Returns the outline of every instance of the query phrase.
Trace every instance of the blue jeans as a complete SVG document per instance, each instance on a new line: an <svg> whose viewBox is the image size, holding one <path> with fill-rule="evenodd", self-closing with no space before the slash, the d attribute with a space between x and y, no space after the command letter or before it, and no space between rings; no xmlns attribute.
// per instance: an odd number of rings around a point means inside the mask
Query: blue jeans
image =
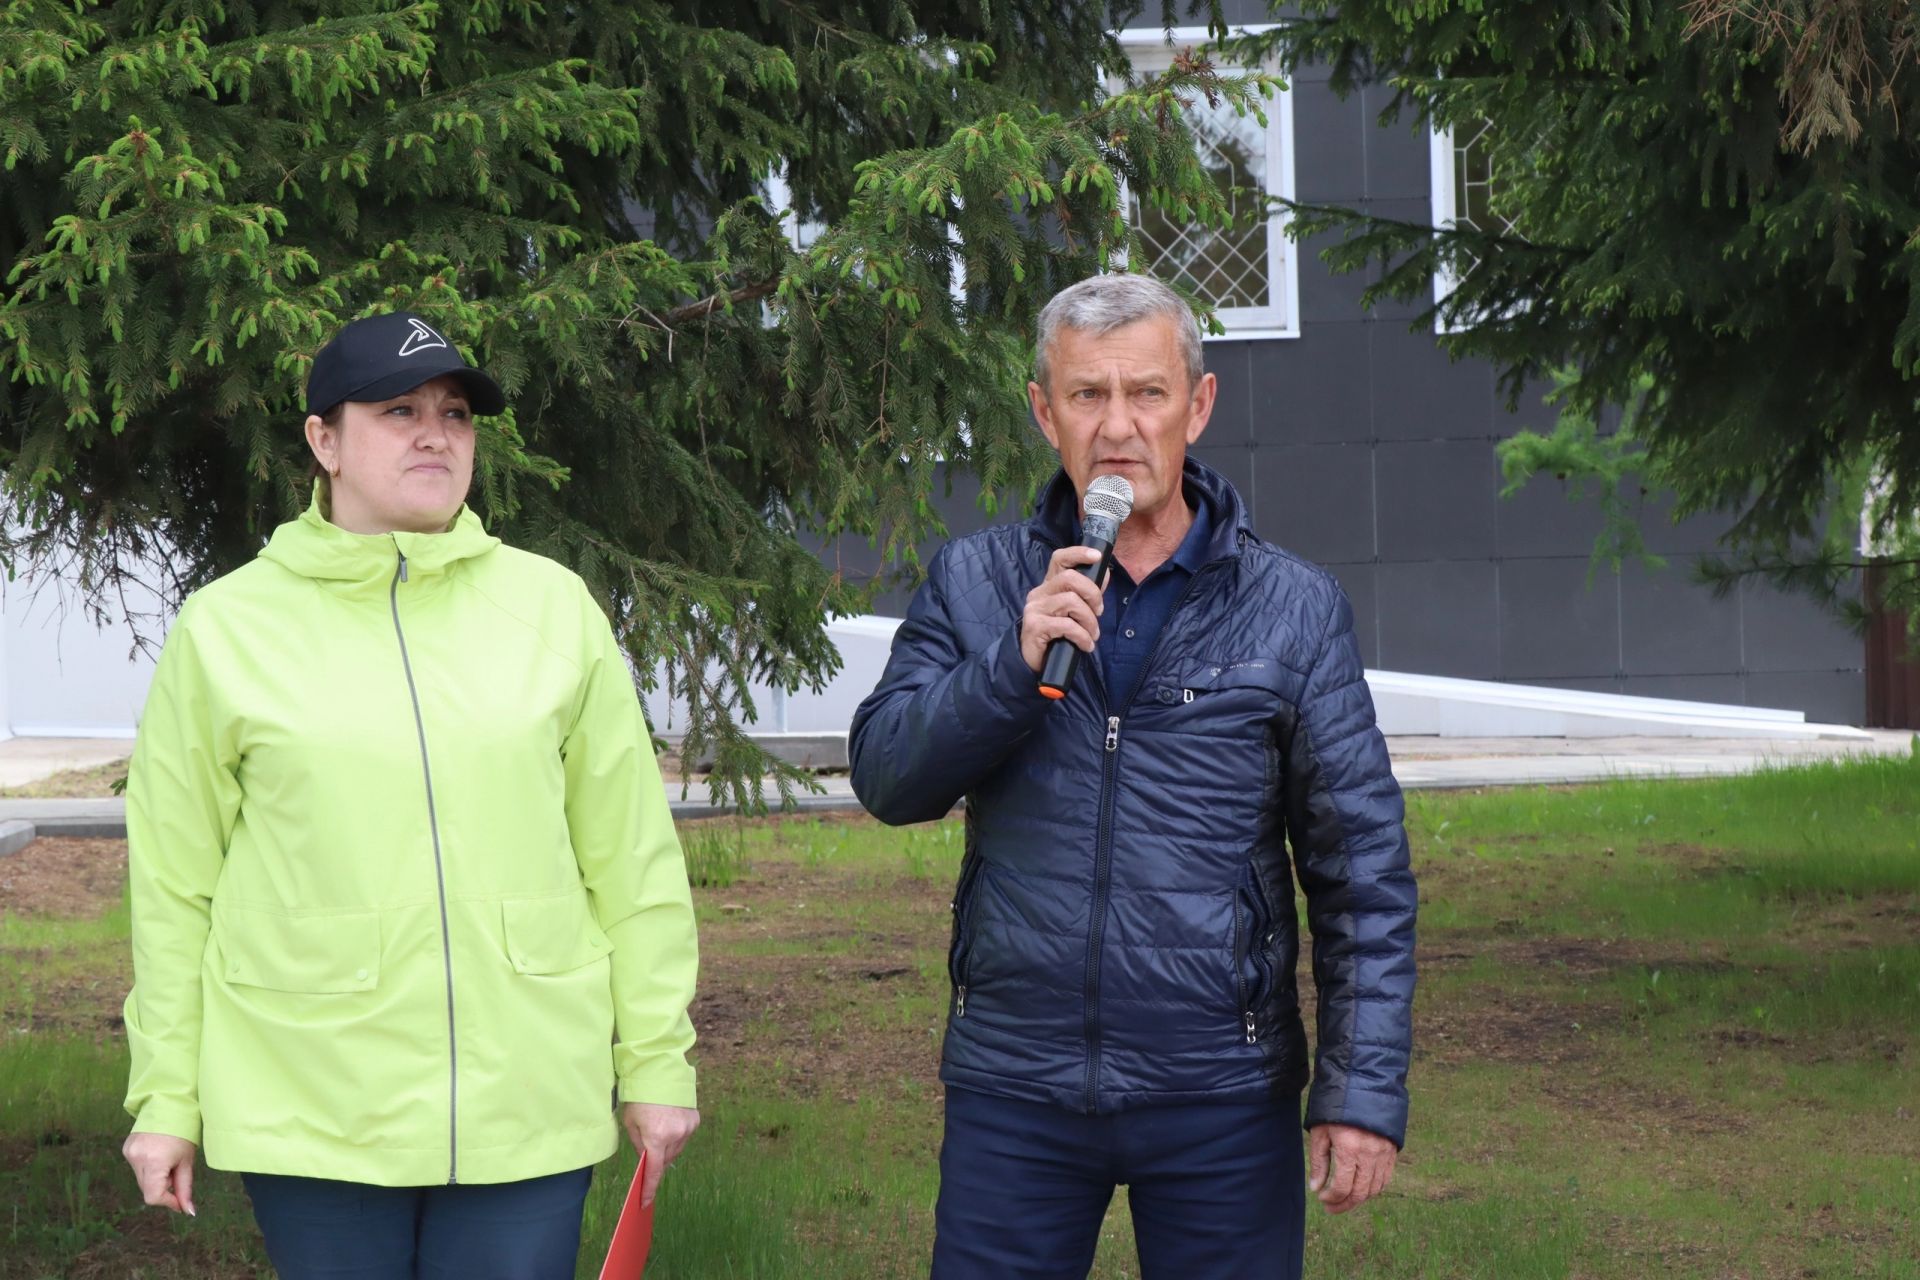
<svg viewBox="0 0 1920 1280"><path fill-rule="evenodd" d="M1303 1138L1297 1097L1260 1104L1180 1104L1092 1116L1049 1105L948 1087L932 1274L935 1280L1084 1280L1094 1260L1098 1232L1115 1186L1126 1184L1143 1280L1298 1280L1302 1272L1305 1201Z"/></svg>
<svg viewBox="0 0 1920 1280"><path fill-rule="evenodd" d="M249 1173L241 1175L279 1280L574 1280L582 1211L592 1172L590 1168L508 1183L395 1188L303 1177Z"/></svg>

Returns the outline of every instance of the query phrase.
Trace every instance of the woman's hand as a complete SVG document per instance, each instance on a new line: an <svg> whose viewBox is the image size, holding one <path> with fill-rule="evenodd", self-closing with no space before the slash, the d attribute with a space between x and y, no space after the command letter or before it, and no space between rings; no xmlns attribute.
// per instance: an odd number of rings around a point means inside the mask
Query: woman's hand
<svg viewBox="0 0 1920 1280"><path fill-rule="evenodd" d="M192 1185L197 1147L195 1143L174 1136L156 1133L132 1132L123 1145L123 1154L133 1171L146 1204L160 1206L197 1217L192 1198Z"/></svg>
<svg viewBox="0 0 1920 1280"><path fill-rule="evenodd" d="M642 1207L653 1204L660 1181L666 1169L678 1156L701 1121L697 1109L645 1103L626 1103L621 1111L625 1129L636 1150L646 1156L645 1178L642 1189Z"/></svg>

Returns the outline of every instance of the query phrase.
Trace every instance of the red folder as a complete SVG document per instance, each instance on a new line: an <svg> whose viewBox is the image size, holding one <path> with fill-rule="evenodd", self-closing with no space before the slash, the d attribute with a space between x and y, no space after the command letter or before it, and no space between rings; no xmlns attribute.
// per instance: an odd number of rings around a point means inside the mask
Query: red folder
<svg viewBox="0 0 1920 1280"><path fill-rule="evenodd" d="M646 1168L646 1157L643 1152L623 1205L612 1239L608 1255L600 1273L600 1280L641 1280L650 1248L653 1224L653 1206L642 1207L641 1200Z"/></svg>

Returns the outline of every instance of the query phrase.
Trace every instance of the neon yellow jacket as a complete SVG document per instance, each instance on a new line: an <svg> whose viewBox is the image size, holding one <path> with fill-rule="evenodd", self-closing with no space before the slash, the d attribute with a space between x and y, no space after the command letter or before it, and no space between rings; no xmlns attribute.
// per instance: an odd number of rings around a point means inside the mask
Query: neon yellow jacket
<svg viewBox="0 0 1920 1280"><path fill-rule="evenodd" d="M698 956L687 875L627 662L583 582L552 561L500 545L466 509L447 533L360 536L336 528L315 509L278 529L258 560L192 595L167 638L141 721L127 792L135 983L125 1005L134 1128L199 1141L212 1167L396 1185L503 1182L581 1167L612 1154L619 1136L612 1099L695 1105L689 1017Z"/></svg>

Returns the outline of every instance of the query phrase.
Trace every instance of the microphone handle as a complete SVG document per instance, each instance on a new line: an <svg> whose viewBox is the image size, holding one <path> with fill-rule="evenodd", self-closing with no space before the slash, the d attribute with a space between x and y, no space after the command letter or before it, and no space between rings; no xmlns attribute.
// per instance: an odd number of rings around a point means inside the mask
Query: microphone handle
<svg viewBox="0 0 1920 1280"><path fill-rule="evenodd" d="M1038 683L1039 693L1051 699L1060 700L1066 697L1082 651L1065 637L1056 637L1048 643ZM1113 543L1095 536L1087 538L1084 544L1101 552L1101 558L1097 563L1078 567L1080 571L1102 589L1112 561Z"/></svg>

